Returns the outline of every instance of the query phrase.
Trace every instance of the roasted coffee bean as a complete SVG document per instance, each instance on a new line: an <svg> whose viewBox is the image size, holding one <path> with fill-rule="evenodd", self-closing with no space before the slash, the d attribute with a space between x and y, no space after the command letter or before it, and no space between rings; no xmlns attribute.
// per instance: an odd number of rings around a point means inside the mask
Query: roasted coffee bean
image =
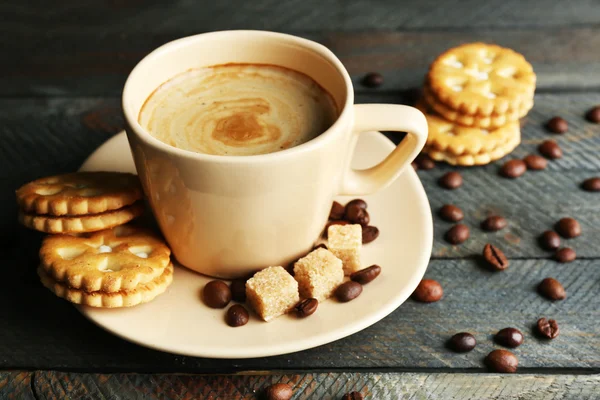
<svg viewBox="0 0 600 400"><path fill-rule="evenodd" d="M540 144L538 148L539 152L545 157L549 159L557 159L562 158L563 154L562 150L556 142L552 140L548 140Z"/></svg>
<svg viewBox="0 0 600 400"><path fill-rule="evenodd" d="M500 216L491 216L484 220L481 224L481 228L486 231L498 231L503 229L507 226L507 222L506 219Z"/></svg>
<svg viewBox="0 0 600 400"><path fill-rule="evenodd" d="M500 330L494 337L495 342L505 347L511 348L515 348L521 345L524 341L524 337L521 331L515 328L508 327Z"/></svg>
<svg viewBox="0 0 600 400"><path fill-rule="evenodd" d="M463 179L460 173L455 171L451 171L443 175L438 181L439 185L446 189L453 190L459 188L463 183Z"/></svg>
<svg viewBox="0 0 600 400"><path fill-rule="evenodd" d="M233 327L237 327L242 326L248 323L249 319L249 314L245 307L239 304L235 304L227 310L226 317L226 322L229 326Z"/></svg>
<svg viewBox="0 0 600 400"><path fill-rule="evenodd" d="M533 154L529 154L531 155L526 156L523 160L525 163L528 170L542 170L546 168L548 164L548 162L545 158L538 155Z"/></svg>
<svg viewBox="0 0 600 400"><path fill-rule="evenodd" d="M350 207L357 207L365 210L368 208L368 204L362 199L354 199L352 200L346 204L346 209Z"/></svg>
<svg viewBox="0 0 600 400"><path fill-rule="evenodd" d="M586 119L591 122L596 123L600 123L600 106L596 106L586 112Z"/></svg>
<svg viewBox="0 0 600 400"><path fill-rule="evenodd" d="M268 386L265 391L265 396L266 400L289 400L293 396L293 392L291 387L287 384L282 383L279 383Z"/></svg>
<svg viewBox="0 0 600 400"><path fill-rule="evenodd" d="M368 283L372 281L379 276L381 271L381 267L377 265L373 265L366 268L355 272L350 275L350 279L363 285Z"/></svg>
<svg viewBox="0 0 600 400"><path fill-rule="evenodd" d="M500 170L500 174L504 177L513 179L522 176L526 172L527 168L526 163L522 160L517 159L513 159L508 161L504 163Z"/></svg>
<svg viewBox="0 0 600 400"><path fill-rule="evenodd" d="M471 334L467 332L462 332L456 334L451 337L448 343L449 348L456 352L461 353L468 352L472 350L476 347L477 343L475 337Z"/></svg>
<svg viewBox="0 0 600 400"><path fill-rule="evenodd" d="M576 251L571 248L566 247L560 249L556 251L555 256L555 258L558 262L563 263L568 263L574 261L576 258Z"/></svg>
<svg viewBox="0 0 600 400"><path fill-rule="evenodd" d="M494 372L503 373L516 373L518 366L518 360L516 356L510 351L501 349L497 349L489 353L485 360L485 362L489 369Z"/></svg>
<svg viewBox="0 0 600 400"><path fill-rule="evenodd" d="M367 226L362 228L362 243L365 244L369 243L375 240L379 235L379 230L377 227L373 226Z"/></svg>
<svg viewBox="0 0 600 400"><path fill-rule="evenodd" d="M231 291L229 287L225 282L218 280L213 280L206 284L203 290L203 299L206 305L212 308L224 308L231 301L232 295Z"/></svg>
<svg viewBox="0 0 600 400"><path fill-rule="evenodd" d="M539 293L545 297L551 300L562 300L566 298L566 292L564 288L561 283L557 280L553 278L545 278L540 283L537 288Z"/></svg>
<svg viewBox="0 0 600 400"><path fill-rule="evenodd" d="M542 247L548 250L555 250L559 248L560 247L561 241L560 237L556 232L552 231L546 231L541 235L540 239L540 243Z"/></svg>
<svg viewBox="0 0 600 400"><path fill-rule="evenodd" d="M352 391L354 392L350 392L343 395L342 400L363 400L363 397L361 393L360 392Z"/></svg>
<svg viewBox="0 0 600 400"><path fill-rule="evenodd" d="M537 322L537 333L541 336L548 339L553 339L558 336L560 332L559 327L556 320L552 319L540 318Z"/></svg>
<svg viewBox="0 0 600 400"><path fill-rule="evenodd" d="M298 317L303 318L312 315L317 309L319 303L317 299L311 298L301 300L295 307L295 310Z"/></svg>
<svg viewBox="0 0 600 400"><path fill-rule="evenodd" d="M555 228L558 233L565 238L573 238L579 236L581 233L581 229L580 225L576 219L567 217L568 218L563 218L559 220L556 224Z"/></svg>
<svg viewBox="0 0 600 400"><path fill-rule="evenodd" d="M326 225L323 234L323 238L327 239L326 238L328 237L328 228L333 225L345 225L349 224L349 221L343 220L331 220L333 221L329 221Z"/></svg>
<svg viewBox="0 0 600 400"><path fill-rule="evenodd" d="M345 219L350 222L354 224L359 224L362 226L366 226L370 223L370 218L369 214L366 209L362 208L358 206L354 205L355 206L346 207L345 215Z"/></svg>
<svg viewBox="0 0 600 400"><path fill-rule="evenodd" d="M594 177L592 178L586 179L582 184L582 188L587 191L592 192L596 192L600 191L600 177Z"/></svg>
<svg viewBox="0 0 600 400"><path fill-rule="evenodd" d="M466 225L462 224L455 225L446 232L445 237L446 241L454 245L460 244L464 242L469 238L470 234L470 230Z"/></svg>
<svg viewBox="0 0 600 400"><path fill-rule="evenodd" d="M450 204L446 204L439 210L439 214L442 219L449 222L458 222L464 218L464 214L462 210L458 207Z"/></svg>
<svg viewBox="0 0 600 400"><path fill-rule="evenodd" d="M371 72L364 76L362 80L362 84L367 87L371 88L375 88L380 86L383 84L384 80L383 76L380 73L376 72Z"/></svg>
<svg viewBox="0 0 600 400"><path fill-rule="evenodd" d="M498 271L505 270L509 266L509 262L505 255L500 249L493 245L488 243L484 247L483 256L487 262L494 270Z"/></svg>
<svg viewBox="0 0 600 400"><path fill-rule="evenodd" d="M356 282L352 281L347 281L339 286L335 291L335 296L339 302L348 302L358 297L362 292L362 285Z"/></svg>
<svg viewBox="0 0 600 400"><path fill-rule="evenodd" d="M339 220L343 218L345 213L345 207L341 204L336 201L334 201L331 208L329 218L331 220Z"/></svg>
<svg viewBox="0 0 600 400"><path fill-rule="evenodd" d="M434 168L435 166L435 161L430 158L427 154L423 153L416 157L415 162L419 170L429 170Z"/></svg>
<svg viewBox="0 0 600 400"><path fill-rule="evenodd" d="M443 296L443 289L441 285L436 281L432 279L423 279L419 284L411 296L414 300L427 303L436 302L440 300Z"/></svg>
<svg viewBox="0 0 600 400"><path fill-rule="evenodd" d="M546 125L547 129L552 132L561 134L567 132L568 128L568 124L567 121L560 117L556 116L552 118L546 123Z"/></svg>
<svg viewBox="0 0 600 400"><path fill-rule="evenodd" d="M231 282L230 287L231 295L233 300L237 302L245 302L246 298L246 286L245 288L246 280L244 279L236 279Z"/></svg>

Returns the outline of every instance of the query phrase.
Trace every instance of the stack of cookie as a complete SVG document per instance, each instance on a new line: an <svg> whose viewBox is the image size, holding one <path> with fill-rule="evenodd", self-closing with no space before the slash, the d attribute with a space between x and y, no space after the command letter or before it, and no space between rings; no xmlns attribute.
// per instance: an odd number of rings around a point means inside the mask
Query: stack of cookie
<svg viewBox="0 0 600 400"><path fill-rule="evenodd" d="M522 55L510 49L482 43L471 43L452 48L441 55L431 64L426 80L423 96L416 107L425 113L429 126L429 137L424 151L435 160L463 166L483 165L509 154L520 142L520 119L524 117L532 107L536 78L531 65Z"/></svg>
<svg viewBox="0 0 600 400"><path fill-rule="evenodd" d="M43 284L58 296L74 303L97 307L127 307L150 301L166 290L173 280L173 267L170 260L170 249L158 235L138 227L123 225L144 213L144 208L139 180L135 175L109 172L85 172L42 178L27 184L17 190L17 201L20 207L19 222L30 228L52 234L44 238L40 252L40 265L37 272Z"/></svg>

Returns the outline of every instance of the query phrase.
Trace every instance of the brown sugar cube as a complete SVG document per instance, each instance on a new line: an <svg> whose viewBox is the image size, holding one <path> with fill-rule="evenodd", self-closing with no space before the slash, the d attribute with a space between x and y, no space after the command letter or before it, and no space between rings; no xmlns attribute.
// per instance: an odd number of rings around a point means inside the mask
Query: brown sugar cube
<svg viewBox="0 0 600 400"><path fill-rule="evenodd" d="M361 261L360 254L362 247L362 229L361 225L355 224L353 225L333 225L328 228L328 246L330 251L338 258L342 261L345 275L349 275L361 269Z"/></svg>
<svg viewBox="0 0 600 400"><path fill-rule="evenodd" d="M298 283L282 266L272 266L260 271L246 282L246 295L247 301L257 314L265 321L269 321L291 310L299 301Z"/></svg>
<svg viewBox="0 0 600 400"><path fill-rule="evenodd" d="M335 289L343 282L344 277L344 273L341 260L333 255L330 251L322 248L318 248L296 262L294 268L294 278L298 281L299 287L299 291L301 298L315 298L320 302L330 297Z"/></svg>

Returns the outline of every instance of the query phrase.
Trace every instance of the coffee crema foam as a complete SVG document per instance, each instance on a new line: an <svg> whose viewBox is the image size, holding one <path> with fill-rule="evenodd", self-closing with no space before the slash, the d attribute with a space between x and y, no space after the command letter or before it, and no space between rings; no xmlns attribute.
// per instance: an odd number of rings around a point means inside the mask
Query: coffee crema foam
<svg viewBox="0 0 600 400"><path fill-rule="evenodd" d="M153 136L163 142L178 148L213 155L254 155L270 153L286 149L305 143L327 130L339 115L332 96L308 76L293 70L277 66L253 64L226 64L190 70L173 78L162 85L147 99L139 114L139 123Z"/></svg>

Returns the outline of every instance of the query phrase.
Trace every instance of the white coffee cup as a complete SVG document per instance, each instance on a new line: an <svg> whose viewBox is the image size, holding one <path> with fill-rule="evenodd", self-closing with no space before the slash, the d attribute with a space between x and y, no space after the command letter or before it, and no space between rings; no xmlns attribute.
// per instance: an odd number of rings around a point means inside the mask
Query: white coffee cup
<svg viewBox="0 0 600 400"><path fill-rule="evenodd" d="M379 104L354 105L354 91L349 75L339 59L327 48L315 42L289 35L262 31L222 31L197 35L173 41L158 48L141 60L128 77L123 93L123 106L127 135L138 173L156 219L178 262L191 269L207 275L223 278L241 277L268 266L285 265L308 252L318 238L327 220L334 195L366 195L382 189L397 178L424 146L427 136L427 123L422 113L414 108L401 105ZM341 110L339 118L328 130L306 143L274 153L249 156L225 156L202 154L173 147L154 138L138 122L138 115L145 101L157 87L176 75L191 69L228 63L273 64L296 70L310 76L331 94ZM349 166L359 133L373 130L408 132L407 136L387 158L374 167L364 170L354 170Z"/></svg>

